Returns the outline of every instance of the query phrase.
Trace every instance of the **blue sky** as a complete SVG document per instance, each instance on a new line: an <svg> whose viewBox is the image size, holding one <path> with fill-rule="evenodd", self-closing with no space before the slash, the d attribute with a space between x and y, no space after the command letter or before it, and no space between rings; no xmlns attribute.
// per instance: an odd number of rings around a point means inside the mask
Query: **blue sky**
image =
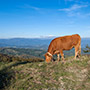
<svg viewBox="0 0 90 90"><path fill-rule="evenodd" d="M0 38L8 38L23 37L27 38L40 37L55 36L59 36L75 34L77 33L81 35L81 37L90 37L90 0L0 0Z"/></svg>

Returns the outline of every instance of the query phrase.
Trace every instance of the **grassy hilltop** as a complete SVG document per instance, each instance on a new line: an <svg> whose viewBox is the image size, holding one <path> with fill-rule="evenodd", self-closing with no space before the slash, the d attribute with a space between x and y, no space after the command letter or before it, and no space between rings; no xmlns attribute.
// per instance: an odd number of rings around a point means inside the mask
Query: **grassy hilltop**
<svg viewBox="0 0 90 90"><path fill-rule="evenodd" d="M44 62L27 62L23 61L5 62L0 62L0 89L5 90L90 90L90 56L86 56L81 56L81 58L76 60L73 59L73 57L67 57L65 63L62 63L62 61L58 62L57 61L53 62L52 62L48 64Z"/></svg>

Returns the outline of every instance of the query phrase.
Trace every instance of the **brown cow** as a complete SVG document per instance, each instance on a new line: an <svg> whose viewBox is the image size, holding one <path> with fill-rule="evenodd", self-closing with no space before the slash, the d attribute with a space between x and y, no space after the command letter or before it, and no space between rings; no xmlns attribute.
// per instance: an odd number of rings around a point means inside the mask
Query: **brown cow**
<svg viewBox="0 0 90 90"><path fill-rule="evenodd" d="M45 53L45 58L47 63L50 62L50 61L55 53L56 55L57 53L58 59L59 62L59 55L60 53L62 58L64 61L64 56L63 51L65 50L69 50L73 48L74 46L75 50L75 60L77 56L80 57L81 51L81 37L77 34L75 34L73 35L60 37L53 39L50 44L48 48L48 50L46 54Z"/></svg>

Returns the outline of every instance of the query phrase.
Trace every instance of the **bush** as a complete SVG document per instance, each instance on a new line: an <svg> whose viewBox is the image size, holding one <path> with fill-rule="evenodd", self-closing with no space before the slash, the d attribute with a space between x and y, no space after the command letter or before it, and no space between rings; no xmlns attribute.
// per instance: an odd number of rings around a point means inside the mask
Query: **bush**
<svg viewBox="0 0 90 90"><path fill-rule="evenodd" d="M90 48L87 44L86 49L87 50L82 50L85 52L83 53L87 53L90 52Z"/></svg>
<svg viewBox="0 0 90 90"><path fill-rule="evenodd" d="M7 62L18 61L22 61L35 62L40 62L44 61L44 59L38 58L23 58L11 56L4 54L0 54L0 61L2 61L6 62L7 60Z"/></svg>

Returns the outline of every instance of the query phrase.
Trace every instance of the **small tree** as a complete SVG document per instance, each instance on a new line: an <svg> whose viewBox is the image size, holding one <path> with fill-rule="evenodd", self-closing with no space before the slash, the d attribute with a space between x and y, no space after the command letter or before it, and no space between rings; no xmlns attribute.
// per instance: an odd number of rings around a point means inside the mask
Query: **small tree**
<svg viewBox="0 0 90 90"><path fill-rule="evenodd" d="M87 44L86 46L86 50L83 50L84 53L86 53L90 52L90 48Z"/></svg>

